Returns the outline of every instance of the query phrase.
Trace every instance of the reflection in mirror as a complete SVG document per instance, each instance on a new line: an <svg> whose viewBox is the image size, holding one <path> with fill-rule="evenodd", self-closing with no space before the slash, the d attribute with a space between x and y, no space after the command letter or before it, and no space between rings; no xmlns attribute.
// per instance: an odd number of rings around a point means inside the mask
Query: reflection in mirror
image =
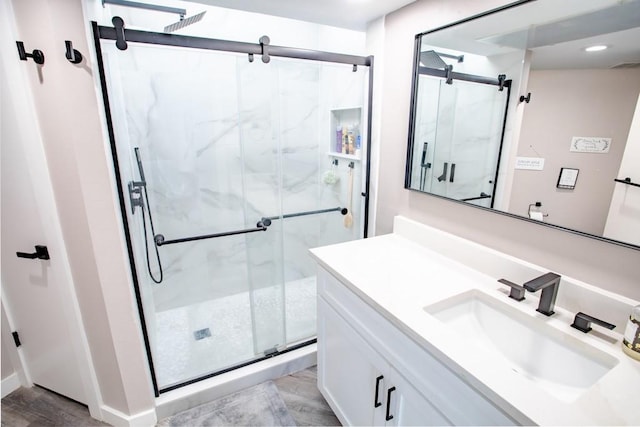
<svg viewBox="0 0 640 427"><path fill-rule="evenodd" d="M640 0L537 0L518 2L475 18L418 35L416 45L412 108L405 184L407 188L505 212L638 248L640 244L640 187L633 185L640 181ZM599 50L586 48L597 45L606 47Z"/></svg>

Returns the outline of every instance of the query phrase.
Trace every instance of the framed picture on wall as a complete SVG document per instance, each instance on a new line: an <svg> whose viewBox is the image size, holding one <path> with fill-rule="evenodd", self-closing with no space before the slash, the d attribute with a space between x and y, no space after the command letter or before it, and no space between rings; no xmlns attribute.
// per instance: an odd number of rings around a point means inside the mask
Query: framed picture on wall
<svg viewBox="0 0 640 427"><path fill-rule="evenodd" d="M556 188L565 189L574 189L576 184L579 171L579 169L571 168L561 168Z"/></svg>

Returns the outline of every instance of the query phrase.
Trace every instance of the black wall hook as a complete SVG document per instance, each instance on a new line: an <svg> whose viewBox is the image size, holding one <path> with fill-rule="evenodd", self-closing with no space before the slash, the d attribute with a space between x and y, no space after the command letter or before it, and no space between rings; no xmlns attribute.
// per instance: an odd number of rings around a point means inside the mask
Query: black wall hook
<svg viewBox="0 0 640 427"><path fill-rule="evenodd" d="M35 49L31 53L27 53L24 47L24 43L21 41L16 41L19 56L20 60L27 61L28 58L32 58L36 64L43 65L45 60L44 54L41 50Z"/></svg>
<svg viewBox="0 0 640 427"><path fill-rule="evenodd" d="M524 102L529 103L531 99L531 93L529 92L526 97L523 95L520 96L519 100L520 102Z"/></svg>
<svg viewBox="0 0 640 427"><path fill-rule="evenodd" d="M81 53L77 50L73 48L72 42L68 40L65 40L65 44L66 52L65 56L71 63L76 64L80 63L82 61L83 57Z"/></svg>
<svg viewBox="0 0 640 427"><path fill-rule="evenodd" d="M264 36L260 37L259 42L261 46L262 54L262 62L265 63L269 63L270 61L270 57L268 51L268 46L270 42L270 40L268 36L264 35Z"/></svg>

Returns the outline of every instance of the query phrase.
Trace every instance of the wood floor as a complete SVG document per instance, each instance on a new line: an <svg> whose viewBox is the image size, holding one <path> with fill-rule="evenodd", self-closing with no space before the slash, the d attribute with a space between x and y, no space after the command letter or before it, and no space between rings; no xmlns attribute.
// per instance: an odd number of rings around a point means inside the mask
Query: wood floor
<svg viewBox="0 0 640 427"><path fill-rule="evenodd" d="M21 388L1 400L1 427L38 427L61 426L69 427L82 426L109 426L90 417L88 409L83 405L39 387L28 389ZM339 422L317 388L317 371L315 366L306 370L275 380L277 388L291 415L299 426L340 426Z"/></svg>
<svg viewBox="0 0 640 427"><path fill-rule="evenodd" d="M314 367L308 369L288 376L282 377L274 381L285 404L298 426L342 426L321 394L317 387L317 369L315 365Z"/></svg>
<svg viewBox="0 0 640 427"><path fill-rule="evenodd" d="M86 406L42 388L36 386L28 389L24 388L18 389L1 400L1 427L28 427L73 426L108 426L108 424L101 422L90 417Z"/></svg>

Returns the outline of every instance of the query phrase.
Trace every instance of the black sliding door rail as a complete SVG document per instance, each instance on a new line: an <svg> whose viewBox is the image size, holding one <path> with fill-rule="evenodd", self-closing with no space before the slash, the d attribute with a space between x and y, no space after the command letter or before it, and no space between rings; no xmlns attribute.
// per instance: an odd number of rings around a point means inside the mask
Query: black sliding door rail
<svg viewBox="0 0 640 427"><path fill-rule="evenodd" d="M265 45L258 43L249 43L174 34L153 32L122 28L125 41L149 44L200 49L261 55L265 53ZM372 57L367 57L287 47L268 45L268 56L311 60L367 66L372 65ZM122 35L116 27L97 26L100 39L117 41L122 40Z"/></svg>
<svg viewBox="0 0 640 427"><path fill-rule="evenodd" d="M162 246L172 244L194 241L224 237L235 235L251 233L261 231L266 231L267 227L259 223L255 228L251 228L217 233L202 235L188 237L169 240L165 240L164 235L160 234L154 235L154 240L157 246Z"/></svg>
<svg viewBox="0 0 640 427"><path fill-rule="evenodd" d="M452 71L448 73L447 70L444 70L419 66L417 72L421 75L427 75L435 77L439 77L445 79L450 78L453 80L467 81L468 82L498 86L499 88L506 87L510 87L512 82L511 80L507 80L503 78L494 78Z"/></svg>
<svg viewBox="0 0 640 427"><path fill-rule="evenodd" d="M632 182L630 178L626 178L624 179L614 179L615 182L617 182L632 186L640 187L640 184Z"/></svg>

